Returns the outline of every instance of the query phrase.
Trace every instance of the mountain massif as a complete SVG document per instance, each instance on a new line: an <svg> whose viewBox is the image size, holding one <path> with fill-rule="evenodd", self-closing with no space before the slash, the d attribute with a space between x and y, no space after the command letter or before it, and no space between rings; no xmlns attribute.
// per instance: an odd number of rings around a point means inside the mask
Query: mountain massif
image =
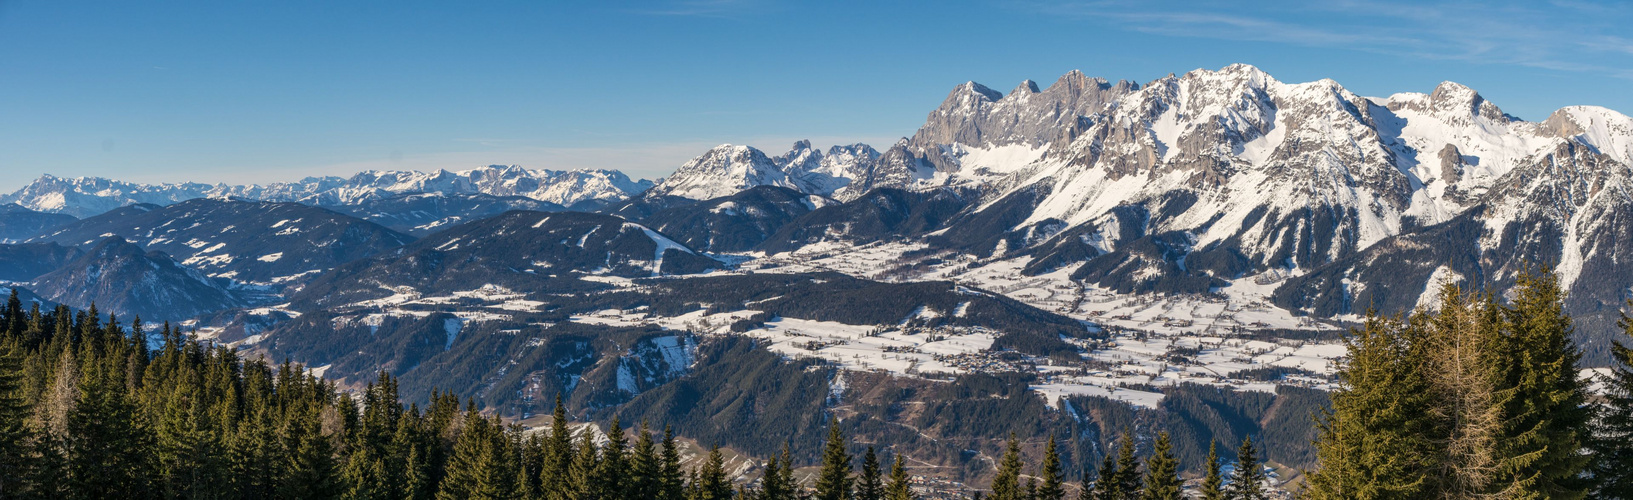
<svg viewBox="0 0 1633 500"><path fill-rule="evenodd" d="M1066 74L1045 88L1026 80L1006 94L972 82L956 86L916 132L880 150L862 143L819 148L803 140L781 154L735 144L710 149L654 183L607 171L560 172L496 166L453 172L372 172L263 186L141 185L103 179L46 177L0 200L0 281L67 305L190 322L213 341L321 367L326 377L355 385L386 369L417 399L451 387L508 416L540 414L559 392L575 418L647 420L762 456L791 441L797 453L815 454L822 415L841 416L852 434L898 446L956 478L983 476L1007 433L1035 442L1065 433L1085 439L1067 455L1098 460L1123 427L1164 421L1186 468L1198 465L1210 439L1264 435L1276 463L1295 466L1311 461L1309 418L1332 385L1341 332L1369 308L1389 313L1436 306L1442 284L1502 291L1529 267L1550 265L1569 294L1564 302L1588 364L1603 362L1623 303L1633 291L1633 119L1605 108L1573 105L1534 122L1512 116L1470 88L1447 81L1428 92L1362 97L1333 81L1284 83L1251 66L1234 65L1137 83Z"/></svg>

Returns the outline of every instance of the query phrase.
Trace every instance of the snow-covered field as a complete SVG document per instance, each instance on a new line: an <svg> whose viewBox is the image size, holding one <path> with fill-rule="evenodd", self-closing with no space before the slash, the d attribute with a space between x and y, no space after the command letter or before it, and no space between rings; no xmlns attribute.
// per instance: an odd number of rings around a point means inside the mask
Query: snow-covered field
<svg viewBox="0 0 1633 500"><path fill-rule="evenodd" d="M1267 341L1242 339L1244 332L1274 329L1336 332L1342 327L1294 315L1270 304L1269 295L1286 275L1246 276L1210 295L1125 294L1069 279L1071 268L1031 277L1021 274L1030 257L982 261L963 255L941 256L943 262L909 275L897 272L905 253L926 248L921 243L881 243L853 246L829 241L789 253L755 257L739 266L738 272L836 271L860 277L885 280L945 280L996 293L1047 310L1094 324L1114 337L1085 356L1090 368L1049 366L1043 359L1035 366L1042 380L1033 387L1054 406L1059 396L1078 395L1102 396L1152 408L1163 398L1160 393L1129 388L1194 383L1270 392L1280 383L1330 389L1330 376L1346 350L1339 342ZM861 341L856 339L870 327L853 326L848 329L831 326L817 329L826 338L852 336L846 346L825 348L852 357L836 360L849 369L883 369L896 373L907 373L906 366L913 358L902 356L877 360L877 346L892 345L888 335ZM1290 368L1309 373L1293 373L1277 382L1241 378L1239 372L1270 367ZM752 335L771 335L777 352L804 351L788 344L798 341L774 329ZM920 364L915 373L929 373L925 366L943 367ZM792 324L783 331L805 332Z"/></svg>

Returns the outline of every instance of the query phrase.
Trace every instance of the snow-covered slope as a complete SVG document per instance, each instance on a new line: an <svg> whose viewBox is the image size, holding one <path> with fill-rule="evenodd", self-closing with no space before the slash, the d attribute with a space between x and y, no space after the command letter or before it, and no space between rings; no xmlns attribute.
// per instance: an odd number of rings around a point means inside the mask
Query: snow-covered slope
<svg viewBox="0 0 1633 500"><path fill-rule="evenodd" d="M1466 86L1446 81L1428 92L1362 97L1331 80L1286 84L1250 65L1172 75L1141 85L1067 74L1045 90L1025 81L1006 96L974 82L957 86L911 138L838 168L806 141L771 161L782 173L765 171L762 178L848 203L803 216L768 244L782 252L821 241L858 243L905 238L983 258L1028 259L1027 274L1069 269L1072 277L1124 292L1207 292L1248 277L1271 284L1303 275L1278 304L1320 316L1350 314L1356 301L1378 301L1386 288L1405 308L1418 303L1424 289L1455 275L1503 283L1527 263L1557 263L1562 281L1573 291L1574 313L1612 318L1633 277L1620 263L1632 261L1629 167L1633 164L1633 119L1609 109L1573 105L1535 123L1514 117ZM862 195L879 187L921 191L948 188L975 201L942 224L920 226L915 234L858 234L879 201ZM1438 269L1428 261L1453 258L1445 250L1407 270L1400 259L1360 257L1423 241L1466 246L1469 268ZM747 186L743 181L708 185L705 176L690 175L689 189L714 195Z"/></svg>
<svg viewBox="0 0 1633 500"><path fill-rule="evenodd" d="M647 193L647 197L670 196L696 200L706 200L730 195L749 188L765 185L795 189L803 189L800 185L789 177L774 160L758 149L739 145L723 144L712 149L680 166L675 172L658 183Z"/></svg>
<svg viewBox="0 0 1633 500"><path fill-rule="evenodd" d="M245 301L230 290L196 270L180 264L162 252L149 252L118 237L110 237L92 247L82 255L55 271L36 278L30 286L34 291L57 302L83 308L94 304L101 312L117 314L121 317L139 317L148 322L184 320L201 314L246 305Z"/></svg>
<svg viewBox="0 0 1633 500"><path fill-rule="evenodd" d="M161 184L140 184L90 177L68 179L45 175L16 192L0 196L0 204L15 203L36 211L70 214L81 218L97 215L122 206L141 203L165 205L196 198L243 198L267 201L296 202L313 205L353 205L407 193L478 194L497 196L520 196L568 207L595 208L627 198L652 186L649 180L634 181L621 172L610 170L586 170L564 171L527 169L517 166L495 165L460 171L364 171L349 178L333 177L311 177L293 182L258 185L211 185L195 183Z"/></svg>

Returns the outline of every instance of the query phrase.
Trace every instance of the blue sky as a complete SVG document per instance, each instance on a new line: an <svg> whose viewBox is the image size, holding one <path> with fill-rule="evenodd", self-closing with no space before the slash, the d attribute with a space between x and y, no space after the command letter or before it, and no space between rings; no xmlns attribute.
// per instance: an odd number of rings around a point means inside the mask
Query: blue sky
<svg viewBox="0 0 1633 500"><path fill-rule="evenodd" d="M455 169L497 163L543 168L618 168L636 176L659 177L711 145L730 142L781 152L796 139L809 138L819 145L862 141L881 146L912 132L953 86L971 79L1005 92L1025 78L1047 84L1069 70L1141 83L1172 73L1248 62L1289 83L1330 77L1363 96L1430 90L1443 79L1466 83L1512 114L1538 121L1561 105L1593 104L1633 113L1633 6L1626 2L1535 2L1335 1L1316 7L1300 2L1166 2L1105 1L791 2L736 0L649 2L380 2L369 1L87 2L0 0L0 173L0 192L13 190L41 174L104 176L136 181L270 182L324 174L347 175L366 168Z"/></svg>

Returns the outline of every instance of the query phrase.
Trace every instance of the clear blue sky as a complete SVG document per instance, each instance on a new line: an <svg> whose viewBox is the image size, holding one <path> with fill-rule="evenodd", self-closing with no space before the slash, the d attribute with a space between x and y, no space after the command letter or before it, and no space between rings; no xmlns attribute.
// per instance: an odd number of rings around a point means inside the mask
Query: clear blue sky
<svg viewBox="0 0 1633 500"><path fill-rule="evenodd" d="M1626 2L1475 3L1339 1L1317 8L1294 2L1206 3L1113 1L787 2L740 0L653 2L417 2L329 1L87 2L0 0L0 173L0 191L11 191L40 174L105 176L137 181L267 182L374 168L464 168L497 162L539 168L616 167L636 176L659 177L712 144L732 142L780 152L794 140L885 143L911 133L954 85L971 79L1005 92L1025 78L1047 85L1065 71L1144 82L1169 74L1242 62L1257 65L1284 82L1333 78L1363 96L1430 90L1443 79L1466 83L1509 112L1534 121L1564 105L1593 104L1633 113L1633 7Z"/></svg>

